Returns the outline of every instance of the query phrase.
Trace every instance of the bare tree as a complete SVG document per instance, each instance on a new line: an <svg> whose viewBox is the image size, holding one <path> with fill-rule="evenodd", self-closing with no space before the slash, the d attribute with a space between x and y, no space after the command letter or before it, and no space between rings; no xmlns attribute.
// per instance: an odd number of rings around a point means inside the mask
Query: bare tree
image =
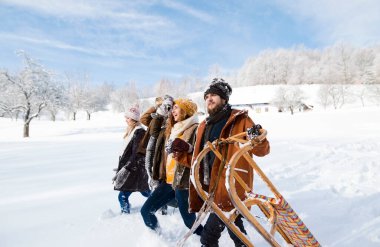
<svg viewBox="0 0 380 247"><path fill-rule="evenodd" d="M213 78L219 78L224 76L224 73L223 75L221 67L218 64L214 64L210 66L208 70L208 75L207 77L208 81L212 81Z"/></svg>
<svg viewBox="0 0 380 247"><path fill-rule="evenodd" d="M136 82L130 82L125 86L121 88L117 89L111 93L110 99L112 107L113 110L119 112L125 112L128 108L129 106L133 104L139 100L139 96L135 83Z"/></svg>
<svg viewBox="0 0 380 247"><path fill-rule="evenodd" d="M48 71L39 63L28 56L23 50L17 53L23 59L24 65L23 69L19 73L12 75L7 72L2 73L3 80L11 89L12 95L17 98L17 105L13 105L13 109L17 109L22 112L24 121L23 136L25 137L29 137L29 131L30 123L34 118L38 117L43 109L47 106L49 101L55 95L51 78L52 73Z"/></svg>
<svg viewBox="0 0 380 247"><path fill-rule="evenodd" d="M78 111L84 108L84 104L86 97L86 91L88 90L89 84L89 76L85 73L66 73L67 89L67 103L66 107L65 107L69 114L72 113L72 118L75 122Z"/></svg>
<svg viewBox="0 0 380 247"><path fill-rule="evenodd" d="M102 87L99 87L93 86L91 87L87 87L86 91L84 93L83 106L83 110L85 110L87 114L87 120L91 120L91 114L97 111L105 110L105 108L107 104L107 99L109 96L105 94L105 93Z"/></svg>
<svg viewBox="0 0 380 247"><path fill-rule="evenodd" d="M289 86L285 87L279 87L276 92L274 98L271 102L281 110L286 110L286 109L290 110L291 114L293 115L295 110L301 106L305 97L303 91L297 86Z"/></svg>
<svg viewBox="0 0 380 247"><path fill-rule="evenodd" d="M47 103L46 109L45 110L50 113L50 118L53 122L54 121L56 120L56 116L60 110L64 110L66 105L67 105L68 100L67 95L67 90L61 82L55 81L54 81L51 88L52 92L52 97L50 97Z"/></svg>
<svg viewBox="0 0 380 247"><path fill-rule="evenodd" d="M1 71L0 74L0 116L5 117L10 117L11 119L16 118L16 121L20 112L22 103L19 95L19 91L17 87L11 83L10 82L7 77L7 72L5 71Z"/></svg>
<svg viewBox="0 0 380 247"><path fill-rule="evenodd" d="M336 109L342 106L343 99L342 98L342 91L341 89L342 85L332 85L326 84L321 86L318 92L319 99L321 104L323 105L325 109L330 105L333 105L334 109Z"/></svg>
<svg viewBox="0 0 380 247"><path fill-rule="evenodd" d="M324 108L325 109L331 104L331 100L329 95L329 91L330 85L324 84L325 85L321 85L318 91L318 94L319 102Z"/></svg>

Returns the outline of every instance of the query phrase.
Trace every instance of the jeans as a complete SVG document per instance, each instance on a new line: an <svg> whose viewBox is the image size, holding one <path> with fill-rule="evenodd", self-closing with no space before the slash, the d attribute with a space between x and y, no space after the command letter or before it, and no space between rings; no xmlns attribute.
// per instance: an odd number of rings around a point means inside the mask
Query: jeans
<svg viewBox="0 0 380 247"><path fill-rule="evenodd" d="M225 228L225 225L223 221L219 219L219 218L215 213L211 213L208 218L202 232L201 236L201 240L202 246L213 247L218 247L219 238L221 237L221 234ZM247 246L229 229L228 228L228 232L236 247L237 246ZM240 214L236 219L234 223L239 228L242 233L247 234L244 228L242 217Z"/></svg>
<svg viewBox="0 0 380 247"><path fill-rule="evenodd" d="M141 214L143 218L145 225L153 230L157 230L159 227L157 217L155 216L155 212L175 198L177 201L178 207L184 223L190 230L196 218L195 213L189 213L188 210L189 205L188 204L189 193L188 190L180 189L173 190L172 185L162 182L153 192L149 198L145 202L141 209ZM203 228L204 227L200 226L196 229L195 233L199 235L201 234Z"/></svg>
<svg viewBox="0 0 380 247"><path fill-rule="evenodd" d="M128 191L120 191L118 197L119 202L121 207L121 213L130 213L130 206L129 199L130 195L134 192ZM148 191L139 192L145 197L149 197L151 192L149 191L151 190L146 190Z"/></svg>

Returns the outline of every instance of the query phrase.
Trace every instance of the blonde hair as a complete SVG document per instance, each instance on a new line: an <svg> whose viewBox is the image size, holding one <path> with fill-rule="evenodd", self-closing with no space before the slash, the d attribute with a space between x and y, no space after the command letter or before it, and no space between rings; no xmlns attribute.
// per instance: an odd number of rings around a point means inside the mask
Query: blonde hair
<svg viewBox="0 0 380 247"><path fill-rule="evenodd" d="M132 120L131 118L129 119L133 121L132 125L128 125L128 126L125 133L123 137L123 139L127 138L135 127L139 124L139 121L137 121L133 119Z"/></svg>

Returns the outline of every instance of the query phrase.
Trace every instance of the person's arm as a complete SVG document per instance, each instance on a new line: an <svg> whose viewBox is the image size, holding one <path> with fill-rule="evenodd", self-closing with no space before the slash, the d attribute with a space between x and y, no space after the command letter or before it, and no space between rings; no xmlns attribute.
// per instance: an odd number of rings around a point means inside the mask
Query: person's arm
<svg viewBox="0 0 380 247"><path fill-rule="evenodd" d="M140 118L140 122L147 127L148 127L151 121L152 121L152 117L151 114L155 112L156 112L156 108L153 106L151 107L143 113L143 114Z"/></svg>
<svg viewBox="0 0 380 247"><path fill-rule="evenodd" d="M149 132L150 136L157 138L161 130L162 124L164 120L164 118L162 116L158 115L152 119L150 123L150 127Z"/></svg>

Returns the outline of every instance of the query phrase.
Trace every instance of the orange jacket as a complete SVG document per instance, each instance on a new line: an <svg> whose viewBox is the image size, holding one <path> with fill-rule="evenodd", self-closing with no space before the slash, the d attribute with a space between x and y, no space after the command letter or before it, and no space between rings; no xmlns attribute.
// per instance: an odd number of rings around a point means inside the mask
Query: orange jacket
<svg viewBox="0 0 380 247"><path fill-rule="evenodd" d="M229 137L245 131L254 125L252 119L248 116L248 112L243 110L241 111L233 109L231 114L220 134L220 138L227 138ZM215 193L214 202L224 211L231 211L234 207L230 199L225 186L226 173L226 167L224 169L218 183ZM241 158L236 166L239 170L248 172L240 172L239 174L246 183L252 188L253 184L253 170L247 161L243 158ZM203 204L203 200L198 195L192 183L190 183L189 208L189 212L198 212ZM205 121L203 121L198 128L196 136L196 141L194 149L193 162L202 149L201 145L201 141L203 137L206 125ZM264 156L269 153L270 149L269 142L265 139L262 143L255 147L251 152L257 156ZM217 158L215 158L211 171L210 181L210 185L215 183L221 161ZM232 144L229 144L227 155L227 160L230 160L234 153L238 151L238 148ZM200 180L204 190L210 192L209 186L203 184L203 168L201 165L200 172ZM237 191L240 198L244 199L244 189L239 185L237 185ZM221 152L223 155L223 150Z"/></svg>

